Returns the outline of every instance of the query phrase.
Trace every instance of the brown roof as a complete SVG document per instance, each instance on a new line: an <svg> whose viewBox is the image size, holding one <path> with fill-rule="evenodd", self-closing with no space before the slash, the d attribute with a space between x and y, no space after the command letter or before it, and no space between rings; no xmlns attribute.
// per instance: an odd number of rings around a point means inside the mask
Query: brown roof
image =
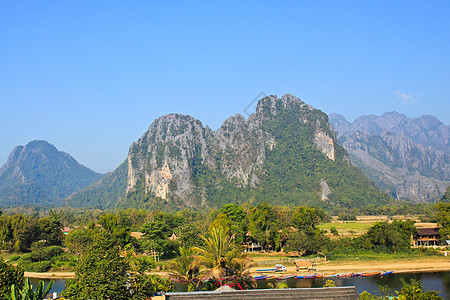
<svg viewBox="0 0 450 300"><path fill-rule="evenodd" d="M418 228L418 234L419 236L430 235L438 235L439 228L438 227L435 227L431 228Z"/></svg>
<svg viewBox="0 0 450 300"><path fill-rule="evenodd" d="M300 268L305 267L311 267L312 265L312 263L308 260L296 260L298 261L294 261L295 266Z"/></svg>

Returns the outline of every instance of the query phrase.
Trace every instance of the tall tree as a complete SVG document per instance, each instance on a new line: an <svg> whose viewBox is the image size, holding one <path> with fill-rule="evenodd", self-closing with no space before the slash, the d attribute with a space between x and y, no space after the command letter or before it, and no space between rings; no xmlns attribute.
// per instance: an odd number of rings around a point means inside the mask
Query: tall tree
<svg viewBox="0 0 450 300"><path fill-rule="evenodd" d="M11 286L14 285L19 286L23 283L24 277L24 272L21 268L7 264L1 257L0 260L0 296L2 296L2 299L7 299L11 292Z"/></svg>
<svg viewBox="0 0 450 300"><path fill-rule="evenodd" d="M304 229L315 229L317 224L321 222L326 216L325 212L322 209L313 207L299 206L295 211L292 218L294 224L296 228L301 230Z"/></svg>
<svg viewBox="0 0 450 300"><path fill-rule="evenodd" d="M450 238L450 203L442 203L442 202L437 204L437 216L438 224L440 227L439 231L439 235L440 235L442 240L446 240Z"/></svg>
<svg viewBox="0 0 450 300"><path fill-rule="evenodd" d="M76 276L75 280L68 280L63 295L71 299L128 299L129 295L127 289L127 265L124 258L120 257L118 247L111 238L111 234L107 231L103 231L94 238L92 245L90 245L82 256L76 268Z"/></svg>
<svg viewBox="0 0 450 300"><path fill-rule="evenodd" d="M215 226L211 226L206 237L202 236L204 243L204 248L196 247L192 248L197 252L197 257L200 263L210 270L210 273L218 272L220 276L229 275L228 269L231 268L229 264L233 258L240 257L241 250L234 244L232 239L229 234L228 227L217 225Z"/></svg>

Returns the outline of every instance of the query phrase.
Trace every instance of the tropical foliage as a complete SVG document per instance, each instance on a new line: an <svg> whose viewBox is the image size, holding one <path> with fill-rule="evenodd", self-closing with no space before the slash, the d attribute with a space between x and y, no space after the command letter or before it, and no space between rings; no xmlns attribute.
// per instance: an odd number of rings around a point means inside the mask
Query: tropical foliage
<svg viewBox="0 0 450 300"><path fill-rule="evenodd" d="M381 296L373 295L365 291L362 293L360 295L361 300L380 300L384 299L407 300L443 300L443 298L438 295L438 292L434 291L428 291L424 290L421 282L416 280L412 279L410 283L406 283L401 277L402 286L401 290L394 292L398 295L392 295L389 291L385 291L381 286Z"/></svg>
<svg viewBox="0 0 450 300"><path fill-rule="evenodd" d="M44 282L40 280L37 286L33 291L33 287L30 283L29 278L26 278L24 286L20 288L14 284L11 288L11 300L43 300L47 295L50 290L55 282L51 281L44 290Z"/></svg>

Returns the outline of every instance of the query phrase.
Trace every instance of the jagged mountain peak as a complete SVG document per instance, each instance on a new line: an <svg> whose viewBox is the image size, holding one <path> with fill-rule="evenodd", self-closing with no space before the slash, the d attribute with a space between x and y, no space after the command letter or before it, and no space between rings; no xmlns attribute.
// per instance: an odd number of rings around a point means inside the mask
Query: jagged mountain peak
<svg viewBox="0 0 450 300"><path fill-rule="evenodd" d="M353 123L347 122L343 116L335 114L330 114L330 120L336 130L340 142L351 156L352 162L363 170L369 178L373 180L380 188L387 190L397 198L418 201L428 201L435 200L445 189L450 182L450 154L448 141L450 127L445 125L433 116L427 115L416 118L409 118L403 114L394 111L385 113L380 116L371 115L361 116L355 119Z"/></svg>
<svg viewBox="0 0 450 300"><path fill-rule="evenodd" d="M270 95L263 98L259 100L256 109L256 116L262 116L267 117L267 113L273 116L276 116L278 111L282 109L286 110L287 109L291 110L295 108L298 108L310 110L314 110L314 108L302 101L298 98L290 94L286 94L279 98L275 95Z"/></svg>
<svg viewBox="0 0 450 300"><path fill-rule="evenodd" d="M356 172L349 163L345 150L338 144L334 133L328 121L328 116L292 95L287 94L279 98L273 94L259 100L255 112L247 119L239 114L227 118L215 132L191 116L172 114L156 119L140 139L131 145L127 161L128 170L125 202L130 201L148 201L158 199L184 206L202 207L211 206L229 201L246 202L253 198L258 200L267 199L271 202L282 201L267 188L304 173L308 174L315 169L303 187L301 183L297 183L295 187L283 188L283 193L288 190L299 195L294 201L328 201L329 196L339 202L342 187L333 182L337 177L327 174L324 168L334 169L331 165L336 164L337 169L345 168L348 174ZM325 185L330 192L323 195ZM358 195L355 201L362 205ZM281 171L275 166L282 164ZM299 188L308 190L299 193ZM348 180L346 184L352 182L356 180ZM280 181L275 180L279 175Z"/></svg>

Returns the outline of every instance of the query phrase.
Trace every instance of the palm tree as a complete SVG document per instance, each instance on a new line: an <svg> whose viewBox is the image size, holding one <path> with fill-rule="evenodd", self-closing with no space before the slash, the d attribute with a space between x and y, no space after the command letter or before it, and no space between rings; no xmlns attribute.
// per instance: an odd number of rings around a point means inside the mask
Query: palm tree
<svg viewBox="0 0 450 300"><path fill-rule="evenodd" d="M207 237L201 236L205 244L203 248L195 247L192 249L197 252L197 258L199 263L209 269L209 273L213 274L217 270L220 276L228 276L229 263L234 258L240 257L240 249L234 245L231 238L228 233L228 228L220 225L210 226Z"/></svg>
<svg viewBox="0 0 450 300"><path fill-rule="evenodd" d="M171 263L169 273L171 278L188 282L188 290L190 291L194 289L194 282L197 282L198 286L200 275L201 277L200 267L197 262L195 254L192 248L188 248L180 247L180 256Z"/></svg>
<svg viewBox="0 0 450 300"><path fill-rule="evenodd" d="M234 283L239 283L238 287L243 288L251 288L255 287L256 283L250 273L250 268L254 265L244 254L240 245L235 245L233 237L230 237L228 228L220 224L214 224L209 229L207 237L201 236L204 241L204 247L200 248L198 247L192 248L197 254L198 263L206 267L205 275L214 276L217 272L219 277L228 277L224 280Z"/></svg>

